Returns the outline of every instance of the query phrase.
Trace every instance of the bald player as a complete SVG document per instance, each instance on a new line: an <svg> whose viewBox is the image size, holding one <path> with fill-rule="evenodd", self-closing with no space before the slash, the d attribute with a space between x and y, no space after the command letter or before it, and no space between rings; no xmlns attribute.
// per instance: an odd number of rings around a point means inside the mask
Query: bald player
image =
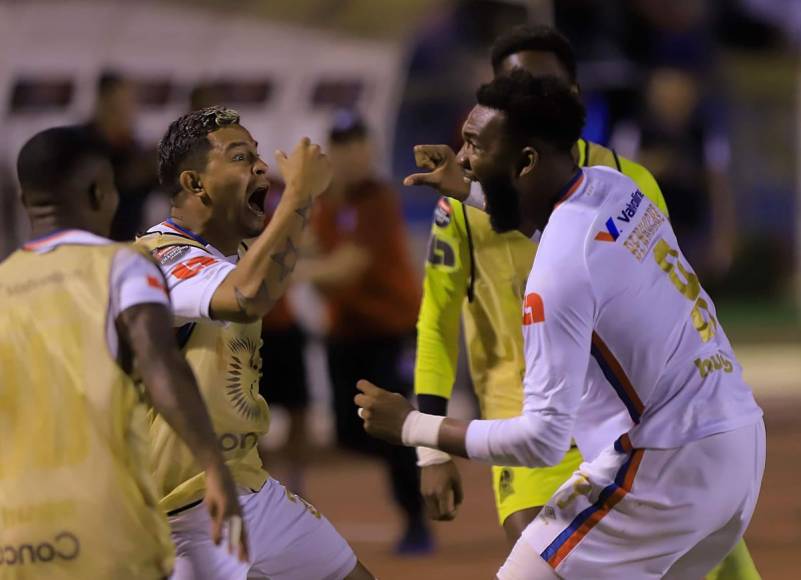
<svg viewBox="0 0 801 580"><path fill-rule="evenodd" d="M241 525L241 512L232 478L226 467L192 373L175 345L170 326L171 315L163 278L152 260L127 245L106 240L118 200L110 163L78 128L63 127L45 130L28 141L20 151L17 167L23 202L32 223L32 240L0 264L0 471L0 576L4 578L76 578L156 579L170 576L174 558L166 518L159 508L147 458L144 397L148 399L187 445L208 482L203 498L217 543L227 526L241 558L246 558L245 542L233 539Z"/></svg>

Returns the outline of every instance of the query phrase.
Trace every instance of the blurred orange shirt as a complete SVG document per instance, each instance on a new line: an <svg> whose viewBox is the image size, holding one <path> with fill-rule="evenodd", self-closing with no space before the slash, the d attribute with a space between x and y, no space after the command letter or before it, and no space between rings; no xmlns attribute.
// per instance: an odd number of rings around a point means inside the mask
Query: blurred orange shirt
<svg viewBox="0 0 801 580"><path fill-rule="evenodd" d="M326 293L331 322L330 335L336 338L367 338L411 333L415 328L421 297L421 285L416 272L412 267L408 249L407 233L397 195L387 184L374 180L369 180L347 190L343 201L333 199L328 195L321 196L315 210L313 226L323 253L328 254L341 244L351 242L370 253L370 262L365 272L356 280L346 286Z"/></svg>

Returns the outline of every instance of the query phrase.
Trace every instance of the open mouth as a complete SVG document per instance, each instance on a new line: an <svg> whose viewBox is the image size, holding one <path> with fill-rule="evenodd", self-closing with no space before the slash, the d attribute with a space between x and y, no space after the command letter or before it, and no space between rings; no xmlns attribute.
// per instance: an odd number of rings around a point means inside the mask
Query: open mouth
<svg viewBox="0 0 801 580"><path fill-rule="evenodd" d="M264 208L267 195L269 190L269 186L266 186L255 189L248 197L248 207L255 213L263 215L265 212Z"/></svg>

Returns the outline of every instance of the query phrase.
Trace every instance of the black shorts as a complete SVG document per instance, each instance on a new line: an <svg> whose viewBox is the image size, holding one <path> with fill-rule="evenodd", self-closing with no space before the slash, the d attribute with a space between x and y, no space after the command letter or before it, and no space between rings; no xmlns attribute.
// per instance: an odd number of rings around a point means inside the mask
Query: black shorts
<svg viewBox="0 0 801 580"><path fill-rule="evenodd" d="M294 326L288 329L277 331L263 330L262 335L263 343L261 351L262 359L262 376L260 382L260 392L270 405L280 406L292 410L308 407L309 399L305 365L305 351L306 339L304 334L298 327Z"/></svg>

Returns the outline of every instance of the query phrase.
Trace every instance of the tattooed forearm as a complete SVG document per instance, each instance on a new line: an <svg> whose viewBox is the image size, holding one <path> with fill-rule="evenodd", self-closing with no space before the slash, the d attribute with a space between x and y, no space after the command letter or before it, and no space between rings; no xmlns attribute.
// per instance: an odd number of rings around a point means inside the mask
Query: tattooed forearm
<svg viewBox="0 0 801 580"><path fill-rule="evenodd" d="M241 313L249 315L272 307L277 300L270 296L269 290L265 281L262 281L254 297L246 296L237 286L233 288L234 294Z"/></svg>
<svg viewBox="0 0 801 580"><path fill-rule="evenodd" d="M313 199L310 198L304 206L295 210L295 213L301 217L302 221L302 227L305 228L309 221L312 207L313 207Z"/></svg>
<svg viewBox="0 0 801 580"><path fill-rule="evenodd" d="M291 238L287 238L287 243L284 249L272 255L271 258L279 267L278 279L279 283L284 281L293 271L298 260L298 249L293 242Z"/></svg>

